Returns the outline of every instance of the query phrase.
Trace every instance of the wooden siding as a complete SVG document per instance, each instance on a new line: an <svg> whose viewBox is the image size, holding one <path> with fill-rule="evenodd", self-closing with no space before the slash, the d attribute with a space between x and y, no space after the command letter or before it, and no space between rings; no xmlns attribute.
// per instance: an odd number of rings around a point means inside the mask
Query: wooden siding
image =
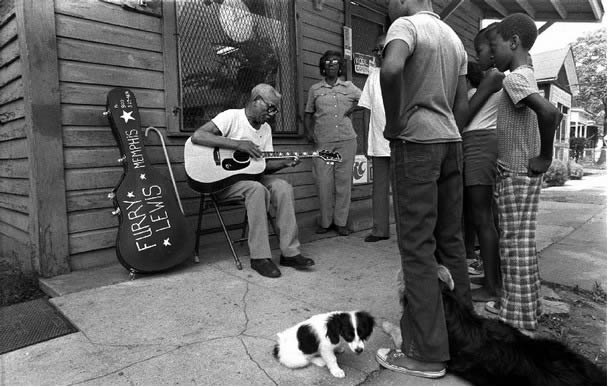
<svg viewBox="0 0 608 387"><path fill-rule="evenodd" d="M55 11L64 151L70 263L73 270L117 262L114 248L117 233L118 219L110 214L113 209L112 202L107 195L119 181L123 170L116 160L121 156L107 120L101 113L105 110L106 96L113 87L128 87L135 93L140 110L143 127L154 126L162 130L166 127L165 118L164 84L161 19L127 11L120 7L109 3L72 0L55 0ZM158 139L150 139L149 153L154 163L164 162ZM183 140L169 141L171 158L178 154Z"/></svg>
<svg viewBox="0 0 608 387"><path fill-rule="evenodd" d="M29 208L30 204L28 170L29 165L27 143L25 131L24 95L17 23L13 1L6 1L0 8L0 167L0 257L8 258L16 262L20 262L22 270L33 270L29 261Z"/></svg>
<svg viewBox="0 0 608 387"><path fill-rule="evenodd" d="M321 78L319 71L318 62L321 55L328 50L333 50L342 51L343 45L343 28L345 18L344 11L344 1L340 0L329 0L324 3L321 11L313 9L313 1L297 1L297 19L299 19L299 30L301 42L302 78L304 83L300 86L304 89L304 99L301 104L305 105L309 88L315 83L319 82ZM303 112L304 106L301 107Z"/></svg>
<svg viewBox="0 0 608 387"><path fill-rule="evenodd" d="M469 1L465 1L444 21L458 34L469 56L470 57L476 55L473 43L474 38L478 32L481 25L482 15L480 10ZM433 0L433 8L436 13L440 13L452 0Z"/></svg>
<svg viewBox="0 0 608 387"><path fill-rule="evenodd" d="M106 196L120 179L123 170L116 161L120 156L117 146L106 119L101 114L105 108L106 93L113 87L120 86L133 89L140 108L143 127L154 126L166 133L165 86L163 52L162 19L133 13L111 4L99 2L83 2L75 0L56 0L55 5L63 133L70 262L73 270L116 262L115 247L118 219L111 215L112 203ZM183 145L186 137L164 136L185 211L194 231L199 197L187 184L183 163ZM306 160L298 167L280 175L294 185L297 213L318 210L318 201L311 173L311 160ZM165 175L169 176L159 139L153 132L146 141L150 161ZM340 17L342 1L334 0L341 6L324 17L333 35L330 41L339 46L342 40L342 21L336 23L330 19ZM305 21L314 28L307 35L319 41L328 41L327 34L315 19L312 7L307 5ZM275 148L285 150L299 150L311 148L301 139L275 139ZM229 225L242 221L242 208L225 212L225 220ZM216 229L219 225L215 216L208 216L204 224L205 229ZM316 59L312 59L312 71L317 74Z"/></svg>

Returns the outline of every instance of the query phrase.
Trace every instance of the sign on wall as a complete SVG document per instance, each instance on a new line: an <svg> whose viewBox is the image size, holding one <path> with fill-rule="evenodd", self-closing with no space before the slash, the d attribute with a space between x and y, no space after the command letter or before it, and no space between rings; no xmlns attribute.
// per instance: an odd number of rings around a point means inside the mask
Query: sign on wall
<svg viewBox="0 0 608 387"><path fill-rule="evenodd" d="M375 58L372 56L360 53L354 53L354 61L353 59L354 69L355 73L369 75L370 71L369 68L375 66Z"/></svg>
<svg viewBox="0 0 608 387"><path fill-rule="evenodd" d="M358 184L363 184L371 182L372 178L371 177L371 172L370 170L371 164L365 155L356 155L355 160L353 166L353 184L357 185Z"/></svg>
<svg viewBox="0 0 608 387"><path fill-rule="evenodd" d="M345 26L343 26L343 37L344 55L344 59L348 60L352 59L352 31L351 27Z"/></svg>

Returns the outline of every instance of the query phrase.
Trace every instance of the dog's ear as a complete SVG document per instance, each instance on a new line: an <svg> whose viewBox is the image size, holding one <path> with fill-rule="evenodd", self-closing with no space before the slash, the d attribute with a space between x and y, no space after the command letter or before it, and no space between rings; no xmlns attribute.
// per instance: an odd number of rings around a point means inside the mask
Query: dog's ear
<svg viewBox="0 0 608 387"><path fill-rule="evenodd" d="M357 333L361 340L367 340L371 334L373 330L375 324L375 320L373 316L367 312L363 311L357 311L355 314L357 321Z"/></svg>
<svg viewBox="0 0 608 387"><path fill-rule="evenodd" d="M334 314L330 316L327 322L327 336L332 344L335 345L339 343L340 337L341 325L342 325L341 321L341 317L342 313L338 314Z"/></svg>
<svg viewBox="0 0 608 387"><path fill-rule="evenodd" d="M454 286L454 281L449 271L446 267L442 265L438 265L438 278L447 285L450 290L453 290L455 285Z"/></svg>

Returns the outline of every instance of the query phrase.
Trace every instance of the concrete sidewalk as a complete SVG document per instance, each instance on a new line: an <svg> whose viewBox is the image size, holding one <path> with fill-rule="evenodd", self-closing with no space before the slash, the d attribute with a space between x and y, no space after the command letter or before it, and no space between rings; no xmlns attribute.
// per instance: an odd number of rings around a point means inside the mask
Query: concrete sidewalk
<svg viewBox="0 0 608 387"><path fill-rule="evenodd" d="M369 244L362 241L368 230L363 230L346 237L333 236L304 243L302 253L315 259L317 264L310 272L281 267L282 277L278 279L263 278L249 268L249 258L243 257L243 271L237 271L224 241L207 246L201 264L188 263L168 273L141 277L129 282L127 271L120 265L78 272L45 280L46 289L59 295L50 300L78 328L79 332L28 347L0 356L0 385L290 385L468 385L452 374L436 381L411 377L380 368L374 357L376 349L392 345L389 337L378 327L362 354L356 355L348 350L338 358L346 374L346 379L334 379L326 369L313 366L297 370L290 370L280 365L271 355L276 333L314 314L334 310L365 309L378 318L397 322L400 316L399 303L393 286L400 265L393 231L391 240ZM544 193L539 218L538 246L543 280L589 287L597 280L606 290L606 201L576 204L558 201Z"/></svg>
<svg viewBox="0 0 608 387"><path fill-rule="evenodd" d="M290 370L280 365L271 355L276 333L314 314L334 310L366 309L376 317L397 321L399 317L399 304L393 286L399 266L398 253L393 240L369 244L363 242L365 231L346 237L335 237L314 241L303 246L303 252L317 261L312 271L299 271L289 268L281 268L283 275L278 279L264 278L250 269L246 258L243 271L236 270L228 251L204 260L198 265L191 264L165 274L140 277L130 282L125 270L118 267L106 268L105 274L121 277L125 282L64 295L50 299L81 332L22 349L2 356L2 384L24 384L163 385L167 384L210 385L351 385L364 383L380 369L374 357L376 348L391 345L389 337L378 329L373 335L364 353L358 356L347 350L338 360L346 373L346 379L334 379L326 369L313 366L299 370ZM397 385L419 384L427 381L391 373ZM461 380L449 376L430 384L445 385L464 384Z"/></svg>

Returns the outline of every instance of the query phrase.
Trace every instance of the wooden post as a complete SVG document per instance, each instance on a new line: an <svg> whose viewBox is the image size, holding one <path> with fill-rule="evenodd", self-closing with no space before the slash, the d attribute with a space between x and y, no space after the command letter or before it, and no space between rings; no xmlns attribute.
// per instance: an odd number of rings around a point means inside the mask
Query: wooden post
<svg viewBox="0 0 608 387"><path fill-rule="evenodd" d="M54 1L15 0L20 51L23 74L26 136L28 144L29 179L31 188L30 197L30 226L31 257L33 266L44 278L70 272L69 259L67 213L65 185L57 49L54 8Z"/></svg>
<svg viewBox="0 0 608 387"><path fill-rule="evenodd" d="M350 0L344 0L344 26L351 27L352 29L352 20L351 7ZM353 75L352 72L352 58L347 60L346 61L346 69L345 80L352 80ZM344 47L341 51L344 53ZM352 48L352 40L351 42L351 50Z"/></svg>
<svg viewBox="0 0 608 387"><path fill-rule="evenodd" d="M179 86L179 56L177 36L176 5L175 1L162 1L163 27L163 48L165 99L166 125L166 133L174 135L180 133L181 129L181 118L183 114L179 93L178 94Z"/></svg>

